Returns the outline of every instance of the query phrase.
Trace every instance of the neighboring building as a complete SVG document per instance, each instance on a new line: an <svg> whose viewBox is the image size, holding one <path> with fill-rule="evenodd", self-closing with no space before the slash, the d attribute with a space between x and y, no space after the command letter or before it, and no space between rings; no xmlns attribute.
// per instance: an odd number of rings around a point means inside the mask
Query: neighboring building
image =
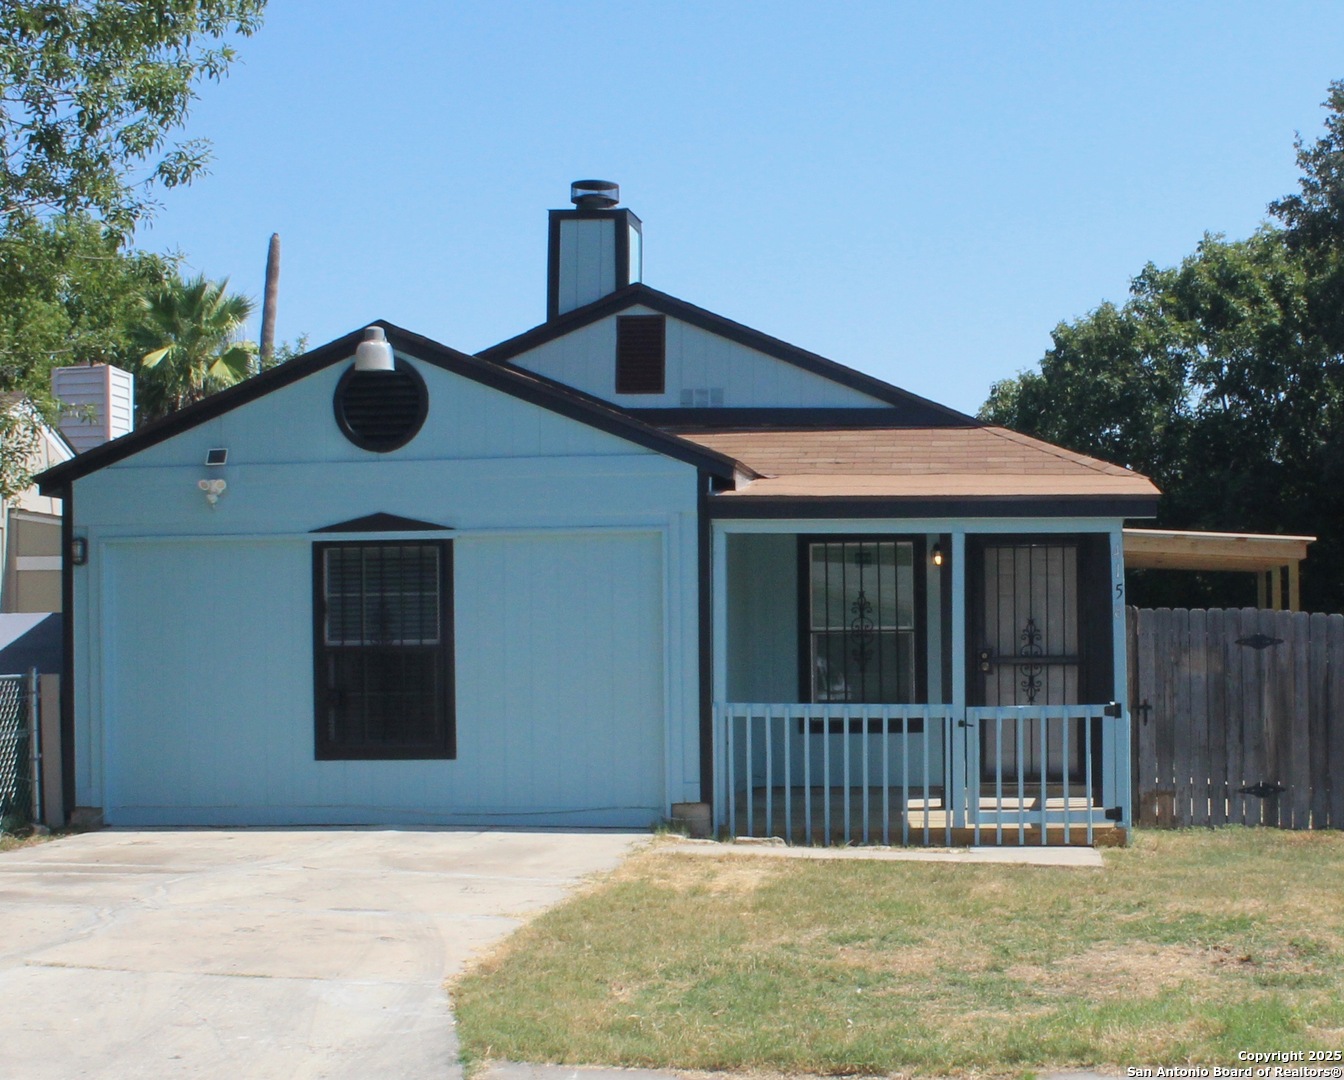
<svg viewBox="0 0 1344 1080"><path fill-rule="evenodd" d="M0 497L0 613L60 612L62 608L61 577L61 499L39 492L34 485L7 500ZM58 432L43 424L31 469L35 475L71 459L75 454L133 430L133 375L109 365L99 364L55 369L52 374L53 395L69 408L61 417Z"/></svg>
<svg viewBox="0 0 1344 1080"><path fill-rule="evenodd" d="M396 369L356 370L354 333L42 474L42 491L67 498L72 616L66 722L72 799L116 824L423 823L646 826L684 804L711 804L715 825L749 831L937 842L987 829L997 838L1079 841L1129 816L1129 741L1125 697L1122 521L1154 514L1158 492L1145 477L978 421L642 285L640 221L598 185L576 185L576 209L552 211L546 323L473 357L382 322Z"/></svg>
<svg viewBox="0 0 1344 1080"><path fill-rule="evenodd" d="M0 613L26 613L57 612L61 610L61 501L31 487L8 499L0 498ZM75 453L61 436L43 425L32 471L42 471L72 458Z"/></svg>

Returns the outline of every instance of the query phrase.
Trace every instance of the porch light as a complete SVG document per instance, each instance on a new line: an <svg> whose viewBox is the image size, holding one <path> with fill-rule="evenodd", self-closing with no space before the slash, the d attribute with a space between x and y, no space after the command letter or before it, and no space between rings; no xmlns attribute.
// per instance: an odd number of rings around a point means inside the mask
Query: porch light
<svg viewBox="0 0 1344 1080"><path fill-rule="evenodd" d="M932 549L931 560L935 567L941 567L944 562L944 556L940 545L936 544Z"/></svg>
<svg viewBox="0 0 1344 1080"><path fill-rule="evenodd" d="M86 565L88 560L88 543L86 538L82 537L73 537L70 541L70 560L73 565L80 566Z"/></svg>
<svg viewBox="0 0 1344 1080"><path fill-rule="evenodd" d="M358 372L390 372L395 370L395 361L392 348L387 341L383 327L371 326L364 330L364 340L357 345L354 367Z"/></svg>

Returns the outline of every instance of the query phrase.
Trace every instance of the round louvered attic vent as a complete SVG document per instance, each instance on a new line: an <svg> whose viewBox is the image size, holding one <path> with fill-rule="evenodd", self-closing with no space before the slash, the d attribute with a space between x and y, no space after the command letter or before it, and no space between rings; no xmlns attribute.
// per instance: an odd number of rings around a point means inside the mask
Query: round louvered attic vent
<svg viewBox="0 0 1344 1080"><path fill-rule="evenodd" d="M336 421L347 438L358 447L375 452L388 452L404 446L418 433L427 415L428 399L425 383L414 367L398 359L394 371L359 371L352 367L345 372L337 385L333 402Z"/></svg>

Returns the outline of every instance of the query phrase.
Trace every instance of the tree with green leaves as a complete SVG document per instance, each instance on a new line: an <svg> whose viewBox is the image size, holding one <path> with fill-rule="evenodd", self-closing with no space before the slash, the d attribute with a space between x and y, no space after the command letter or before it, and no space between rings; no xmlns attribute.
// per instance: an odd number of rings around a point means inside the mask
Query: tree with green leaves
<svg viewBox="0 0 1344 1080"><path fill-rule="evenodd" d="M184 124L200 79L220 80L236 56L230 42L235 35L250 35L259 27L265 0L159 0L130 3L123 0L6 0L0 8L0 228L7 229L12 221L54 213L88 212L124 235L152 211L153 185L172 187L190 182L208 162L208 144L198 139L171 144L170 136Z"/></svg>
<svg viewBox="0 0 1344 1080"><path fill-rule="evenodd" d="M200 276L187 280L174 276L148 293L142 302L142 319L136 331L137 340L146 347L137 367L137 420L141 423L156 419L249 377L256 352L255 343L240 341L240 333L255 306L248 297L227 291L228 280L214 282Z"/></svg>
<svg viewBox="0 0 1344 1080"><path fill-rule="evenodd" d="M0 494L27 485L26 459L40 422L57 418L47 388L50 368L60 363L133 359L126 349L133 319L123 318L128 280L163 279L166 263L130 250L127 243L136 225L153 214L155 190L190 183L208 164L208 144L198 139L175 142L201 81L221 80L235 58L233 41L258 29L266 0L5 0L0 5L0 400L8 404L0 420Z"/></svg>
<svg viewBox="0 0 1344 1080"><path fill-rule="evenodd" d="M1242 242L1209 235L1179 266L1161 269L1150 264L1131 282L1130 297L1121 307L1107 302L1083 318L1058 325L1039 368L994 385L980 417L1142 471L1164 490L1157 523L1162 527L1317 535L1302 576L1303 603L1317 610L1344 611L1344 350L1344 314L1330 299L1344 277L1344 83L1331 87L1327 135L1310 146L1298 140L1302 193L1272 204L1286 228L1267 226ZM1139 602L1227 606L1247 601L1249 583L1213 577L1147 575L1130 594Z"/></svg>
<svg viewBox="0 0 1344 1080"><path fill-rule="evenodd" d="M28 486L28 463L38 438L41 422L55 423L58 407L48 391L51 368L100 361L132 369L139 357L131 330L140 319L145 292L163 282L173 270L171 260L125 248L119 237L85 215L59 216L43 223L31 219L12 225L0 244L0 498Z"/></svg>

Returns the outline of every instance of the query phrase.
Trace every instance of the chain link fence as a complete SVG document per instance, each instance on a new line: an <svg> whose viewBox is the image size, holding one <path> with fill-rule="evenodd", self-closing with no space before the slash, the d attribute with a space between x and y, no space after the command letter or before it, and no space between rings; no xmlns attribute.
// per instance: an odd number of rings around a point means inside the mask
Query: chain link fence
<svg viewBox="0 0 1344 1080"><path fill-rule="evenodd" d="M38 683L36 672L24 675L0 675L0 832L13 832L31 824L36 820L39 793L35 781L36 771L35 734L38 712Z"/></svg>

